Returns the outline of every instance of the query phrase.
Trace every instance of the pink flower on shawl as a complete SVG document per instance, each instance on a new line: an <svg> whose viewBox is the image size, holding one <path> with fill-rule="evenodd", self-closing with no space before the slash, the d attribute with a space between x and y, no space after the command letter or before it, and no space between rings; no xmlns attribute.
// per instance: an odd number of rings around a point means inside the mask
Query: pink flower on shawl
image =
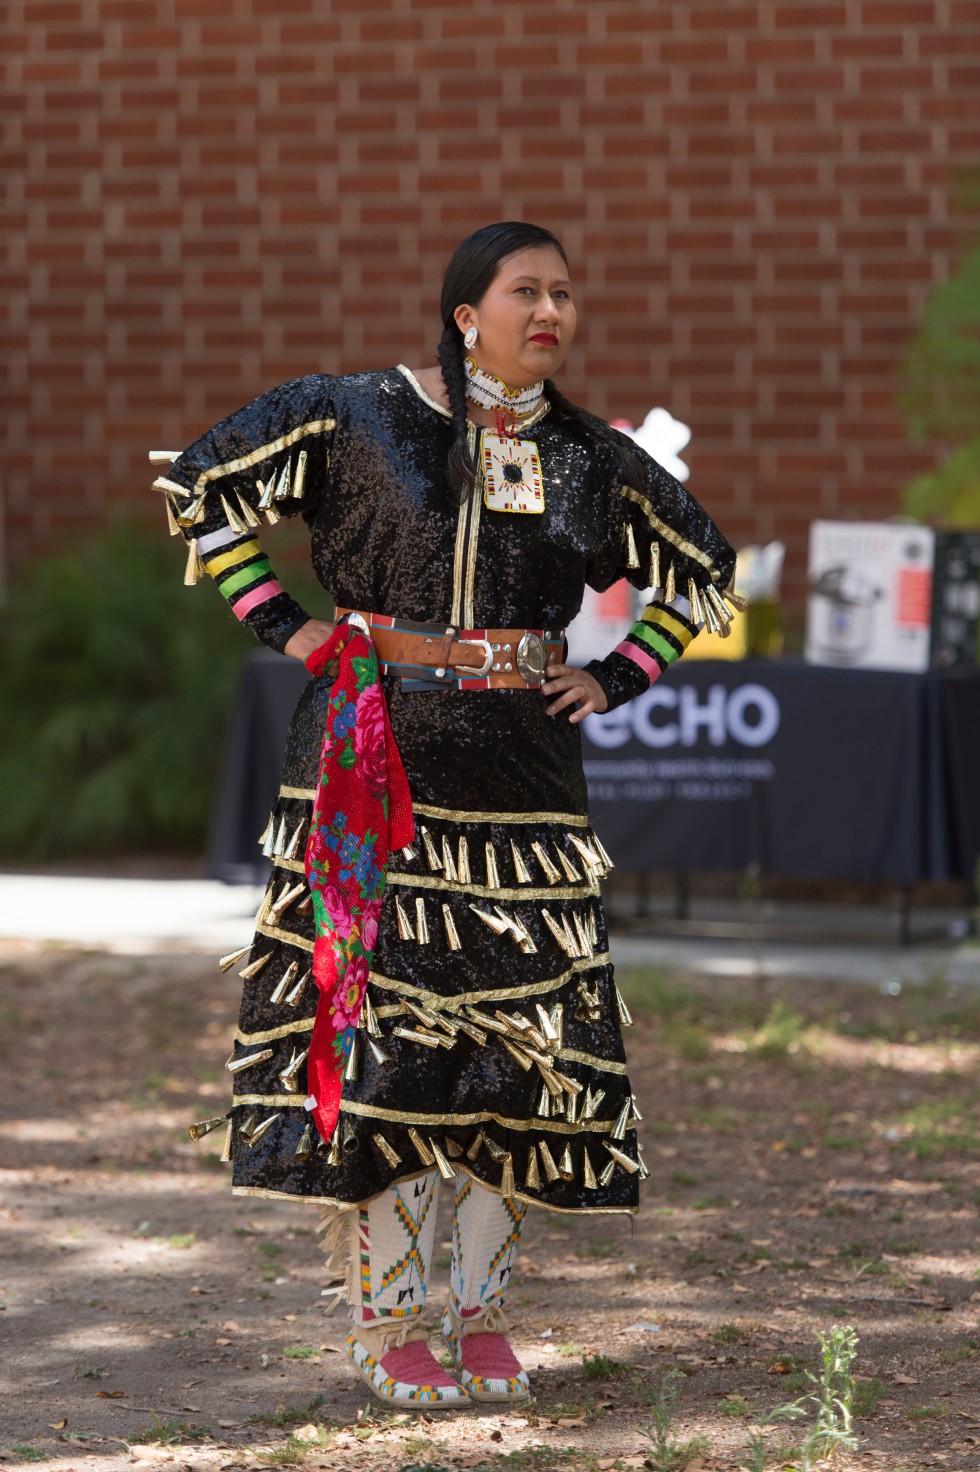
<svg viewBox="0 0 980 1472"><path fill-rule="evenodd" d="M356 756L368 788L374 798L383 796L387 787L387 761L386 757L384 696L379 685L375 684L364 689L357 699L354 745Z"/></svg>
<svg viewBox="0 0 980 1472"><path fill-rule="evenodd" d="M342 892L336 885L327 885L323 892L323 901L333 926L338 937L343 940L349 939L353 926L353 917Z"/></svg>
<svg viewBox="0 0 980 1472"><path fill-rule="evenodd" d="M365 906L362 920L361 935L362 944L366 952L373 952L377 942L378 928L378 922L381 906L381 900L375 900L370 902Z"/></svg>
<svg viewBox="0 0 980 1472"><path fill-rule="evenodd" d="M353 958L348 966L343 979L337 987L331 999L330 1010L337 1031L356 1026L368 975L368 967L366 958L359 956Z"/></svg>

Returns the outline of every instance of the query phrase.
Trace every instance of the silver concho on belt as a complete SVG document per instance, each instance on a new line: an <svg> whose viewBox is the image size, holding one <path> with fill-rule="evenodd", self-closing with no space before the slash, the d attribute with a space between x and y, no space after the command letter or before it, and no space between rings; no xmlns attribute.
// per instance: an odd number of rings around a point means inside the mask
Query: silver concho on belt
<svg viewBox="0 0 980 1472"><path fill-rule="evenodd" d="M540 684L544 676L546 665L546 653L545 644L541 636L534 632L530 631L524 633L517 647L516 660L518 671L527 684Z"/></svg>

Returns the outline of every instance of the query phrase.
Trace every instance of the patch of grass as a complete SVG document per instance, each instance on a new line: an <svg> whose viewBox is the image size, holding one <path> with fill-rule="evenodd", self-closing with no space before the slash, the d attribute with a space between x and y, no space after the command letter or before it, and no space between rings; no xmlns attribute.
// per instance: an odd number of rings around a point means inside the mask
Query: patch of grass
<svg viewBox="0 0 980 1472"><path fill-rule="evenodd" d="M184 1234L174 1234L169 1237L168 1244L171 1249L178 1250L187 1250L194 1246L196 1242L196 1234L192 1233L186 1233Z"/></svg>
<svg viewBox="0 0 980 1472"><path fill-rule="evenodd" d="M798 1053L801 1049L808 1024L803 1015L778 998L772 1004L763 1022L746 1040L749 1048L760 1058L770 1061L783 1060Z"/></svg>
<svg viewBox="0 0 980 1472"><path fill-rule="evenodd" d="M870 1381L856 1381L853 1403L853 1413L855 1418L867 1418L874 1414L880 1401L887 1393L888 1387L879 1377L875 1376Z"/></svg>
<svg viewBox="0 0 980 1472"><path fill-rule="evenodd" d="M692 1187L698 1185L698 1178L690 1172L685 1170L678 1170L670 1173L668 1179L670 1183L675 1185Z"/></svg>
<svg viewBox="0 0 980 1472"><path fill-rule="evenodd" d="M737 1261L753 1264L762 1261L772 1261L773 1255L769 1250L763 1247L752 1246L747 1249L738 1255Z"/></svg>
<svg viewBox="0 0 980 1472"><path fill-rule="evenodd" d="M713 1331L710 1337L715 1343L720 1345L733 1344L740 1341L743 1336L743 1331L737 1324L726 1322Z"/></svg>
<svg viewBox="0 0 980 1472"><path fill-rule="evenodd" d="M696 1198L690 1203L692 1209L696 1211L727 1208L731 1206L731 1201L729 1197L719 1194L708 1194Z"/></svg>
<svg viewBox="0 0 980 1472"><path fill-rule="evenodd" d="M722 1414L730 1418L748 1418L752 1413L752 1407L749 1401L744 1398L741 1393L736 1391L728 1394L722 1401L720 1407Z"/></svg>
<svg viewBox="0 0 980 1472"><path fill-rule="evenodd" d="M609 1237L597 1236L581 1244L574 1249L574 1256L585 1259L606 1259L615 1258L621 1255L621 1248Z"/></svg>
<svg viewBox="0 0 980 1472"><path fill-rule="evenodd" d="M305 1406L290 1407L283 1404L277 1407L275 1412L260 1414L249 1418L251 1423L283 1428L294 1425L305 1425L311 1422L315 1412L326 1402L324 1395L315 1395Z"/></svg>
<svg viewBox="0 0 980 1472"><path fill-rule="evenodd" d="M583 1357L581 1366L583 1378L589 1381L604 1382L624 1373L627 1367L621 1363L600 1354Z"/></svg>
<svg viewBox="0 0 980 1472"><path fill-rule="evenodd" d="M306 1345L294 1345L283 1348L283 1357L288 1359L299 1360L306 1360L318 1357L319 1351L314 1347Z"/></svg>
<svg viewBox="0 0 980 1472"><path fill-rule="evenodd" d="M708 1450L709 1442L707 1437L700 1435L680 1441L674 1435L672 1425L684 1376L683 1371L676 1367L670 1367L665 1372L659 1383L647 1392L648 1420L640 1424L640 1430L650 1443L650 1453L646 1464L655 1472L681 1472L694 1457Z"/></svg>
<svg viewBox="0 0 980 1472"><path fill-rule="evenodd" d="M13 1446L11 1449L14 1454L28 1461L39 1461L45 1459L46 1454L42 1449L34 1446L24 1445L19 1446Z"/></svg>
<svg viewBox="0 0 980 1472"><path fill-rule="evenodd" d="M936 1406L919 1406L909 1408L907 1415L910 1420L917 1421L942 1419L947 1415L946 1407Z"/></svg>
<svg viewBox="0 0 980 1472"><path fill-rule="evenodd" d="M165 1445L173 1445L211 1439L211 1433L209 1428L171 1418L165 1422L161 1422L155 1412L151 1410L152 1426L139 1425L136 1432L125 1440L132 1444L146 1444L159 1443Z"/></svg>
<svg viewBox="0 0 980 1472"><path fill-rule="evenodd" d="M892 1255L899 1256L912 1256L919 1255L923 1249L921 1243L913 1241L901 1241L890 1239L886 1244L885 1251Z"/></svg>
<svg viewBox="0 0 980 1472"><path fill-rule="evenodd" d="M973 1360L980 1357L980 1339L970 1338L963 1344L951 1349L943 1350L940 1354L940 1362L944 1364L950 1364Z"/></svg>

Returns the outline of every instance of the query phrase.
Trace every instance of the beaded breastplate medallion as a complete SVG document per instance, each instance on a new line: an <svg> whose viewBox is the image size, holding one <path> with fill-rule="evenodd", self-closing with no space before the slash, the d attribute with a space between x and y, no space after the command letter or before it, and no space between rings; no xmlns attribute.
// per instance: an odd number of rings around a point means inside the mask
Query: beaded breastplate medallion
<svg viewBox="0 0 980 1472"><path fill-rule="evenodd" d="M513 513L540 514L544 511L543 477L537 446L534 442L484 431L482 438L482 458L484 482L484 502L488 509Z"/></svg>

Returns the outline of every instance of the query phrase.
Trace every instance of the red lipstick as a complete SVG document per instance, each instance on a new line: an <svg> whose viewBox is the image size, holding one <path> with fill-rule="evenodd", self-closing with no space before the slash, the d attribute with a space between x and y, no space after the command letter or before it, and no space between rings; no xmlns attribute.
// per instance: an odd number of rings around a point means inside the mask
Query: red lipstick
<svg viewBox="0 0 980 1472"><path fill-rule="evenodd" d="M549 346L558 346L558 338L553 334L544 332L533 335L530 340L536 342Z"/></svg>

